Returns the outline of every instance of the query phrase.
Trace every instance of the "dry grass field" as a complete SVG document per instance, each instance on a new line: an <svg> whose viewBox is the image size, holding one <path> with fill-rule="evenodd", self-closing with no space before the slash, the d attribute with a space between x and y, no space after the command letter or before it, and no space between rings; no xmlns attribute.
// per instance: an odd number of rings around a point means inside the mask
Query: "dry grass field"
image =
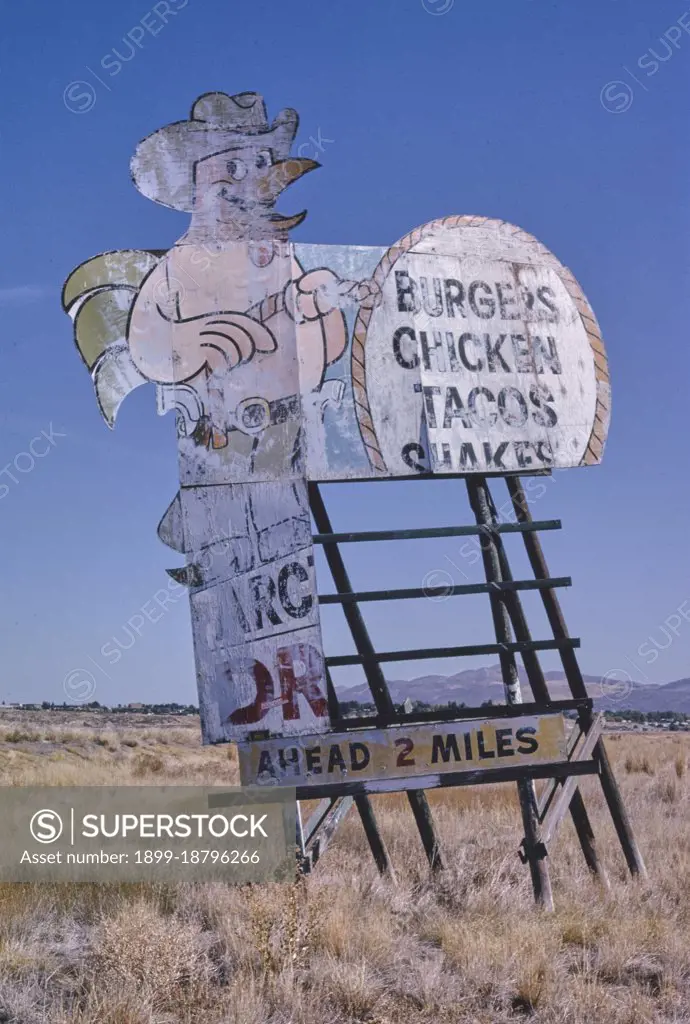
<svg viewBox="0 0 690 1024"><path fill-rule="evenodd" d="M516 1024L679 1024L690 1021L690 734L607 735L606 742L649 869L647 882L630 882L595 780L582 784L613 885L608 895L589 879L568 820L550 853L557 912L547 915L534 909L527 870L515 854L521 837L514 785L433 792L430 797L450 868L432 883L404 797L376 797L375 805L398 875L396 887L377 877L356 814L349 816L313 877L293 885L235 888L219 884L166 886L0 885L0 1020L10 1024L300 1024ZM197 719L153 719L142 716L3 712L0 716L0 764L4 785L163 784L237 783L234 748L201 749Z"/></svg>

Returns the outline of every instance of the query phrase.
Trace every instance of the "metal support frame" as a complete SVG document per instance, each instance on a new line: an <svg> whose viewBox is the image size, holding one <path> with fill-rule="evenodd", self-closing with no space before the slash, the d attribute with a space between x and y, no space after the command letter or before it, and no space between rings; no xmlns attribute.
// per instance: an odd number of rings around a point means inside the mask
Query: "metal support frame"
<svg viewBox="0 0 690 1024"><path fill-rule="evenodd" d="M345 603L343 609L378 712L385 724L394 724L397 720L395 708L364 620L356 603ZM338 593L349 594L353 592L345 565L336 542L328 539L332 534L330 519L317 484L311 482L308 486L311 511L324 548L324 553ZM432 871L440 870L444 865L426 796L422 790L408 791L408 800L413 812L424 848ZM385 848L374 818L373 810L370 806L362 813L366 796L358 797L358 808L377 865ZM390 874L390 864L385 854L386 869ZM327 665L333 664L333 659L327 659Z"/></svg>
<svg viewBox="0 0 690 1024"><path fill-rule="evenodd" d="M599 860L589 819L581 794L575 783L571 786L572 798L568 805L571 815L585 859L591 871L600 878L603 885L608 889L609 883L605 870ZM523 662L534 699L542 705L551 703L549 691L541 665L534 649L524 651ZM518 592L508 592L505 599L516 639L527 643L531 642L531 634ZM513 580L504 546L500 535L495 538L502 579L508 581ZM498 515L489 489L486 487L491 519L495 525L498 521ZM591 706L589 702L578 710L591 715ZM593 744L585 756L592 757ZM550 838L545 836L544 841L547 846Z"/></svg>
<svg viewBox="0 0 690 1024"><path fill-rule="evenodd" d="M319 486L309 483L310 505L317 531L313 540L322 547L336 588L335 594L319 595L319 603L341 605L358 654L327 657L326 668L329 709L334 729L341 731L398 724L485 718L486 707L427 712L397 712L380 665L387 662L487 654L498 654L506 693L506 704L492 707L491 714L496 717L576 711L578 721L569 739L565 762L446 774L441 781L442 787L516 781L524 831L519 856L529 866L536 903L553 910L553 899L547 863L548 850L566 813L570 813L588 869L606 889L609 885L578 783L580 775L598 775L631 874L644 876L646 872L602 739L603 717L594 713L575 654L580 641L569 636L555 591L572 584L570 577L550 577L537 532L561 528L560 520L533 521L519 477L504 474L517 522L499 523L488 475L464 477L476 525L334 534ZM445 537L479 535L486 582L436 589L445 596L488 593L497 643L376 653L359 607L360 602L411 599L434 595L426 588L353 592L338 544ZM379 872L395 877L368 796L376 787L353 781L341 784L335 797L331 786L297 791L298 799L324 798L302 831L302 870L311 870L354 801ZM372 716L342 719L330 672L331 667L362 664L377 712ZM442 869L444 862L425 792L414 778L400 779L400 790L406 792L429 863L433 871ZM558 650L573 699L552 701L538 655L539 650ZM522 605L520 593L532 590L540 594L554 639L533 640ZM514 580L503 542L503 534L521 535L535 579ZM523 703L515 655L521 655L534 701ZM538 799L533 780L549 779Z"/></svg>
<svg viewBox="0 0 690 1024"><path fill-rule="evenodd" d="M517 782L518 795L525 833L524 846L530 869L536 902L548 909L553 910L553 899L550 878L546 859L547 853L541 838L534 781L525 779ZM491 591L489 595L494 628L499 649L499 657L507 704L522 704L522 698L515 655L512 649L511 623L508 608L508 591ZM470 504L478 525L488 527L496 526L492 512L487 484L483 477L467 477L466 483ZM487 532L481 545L482 555L487 584L503 582L502 565L499 549L500 534ZM536 659L534 649L526 648L527 652Z"/></svg>
<svg viewBox="0 0 690 1024"><path fill-rule="evenodd" d="M303 844L299 858L300 862L299 866L302 873L307 874L311 872L318 861L325 853L330 842L337 829L347 816L353 804L353 798L349 796L339 796L323 799L313 813L306 827L303 831ZM298 800L298 823L300 820L300 809Z"/></svg>
<svg viewBox="0 0 690 1024"><path fill-rule="evenodd" d="M602 788L631 874L646 877L647 871L639 849L602 739L599 739L593 753L599 764ZM540 590L546 614L555 638L566 639L569 635L557 596L551 589ZM565 647L560 649L560 655L567 681L574 697L588 696L578 662L572 650ZM532 522L527 500L520 479L513 476L506 476L506 482L516 518L524 526ZM548 578L548 570L539 539L534 532L528 531L522 534L526 551L536 579ZM592 724L592 712L584 709L580 712L579 721L583 731L588 731Z"/></svg>

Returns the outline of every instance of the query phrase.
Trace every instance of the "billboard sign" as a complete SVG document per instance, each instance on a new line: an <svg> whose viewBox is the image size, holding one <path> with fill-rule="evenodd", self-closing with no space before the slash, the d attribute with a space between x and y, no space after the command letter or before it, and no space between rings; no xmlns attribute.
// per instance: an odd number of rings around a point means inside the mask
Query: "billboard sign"
<svg viewBox="0 0 690 1024"><path fill-rule="evenodd" d="M342 383L342 403L321 406L322 430L315 411L305 405L308 477L315 480L368 479L426 474L515 472L596 464L601 458L609 422L610 394L606 356L594 315L573 276L533 237L505 222L475 217L449 217L417 228L390 249L326 246L294 246L302 264L360 278L370 273L371 290L351 318L349 358L328 369L324 380Z"/></svg>
<svg viewBox="0 0 690 1024"><path fill-rule="evenodd" d="M175 411L180 489L159 525L159 536L187 562L171 574L189 587L203 733L207 743L242 738L257 730L287 736L328 730L325 677L307 493L308 481L363 480L454 473L519 472L600 462L607 431L610 401L606 356L594 314L572 274L535 238L505 222L483 217L452 216L418 227L390 248L294 244L288 234L307 214L283 215L275 207L285 188L319 165L289 153L299 125L296 111L285 108L270 123L262 97L254 93L208 93L195 100L188 119L168 124L140 142L131 163L133 182L147 199L191 215L190 227L170 249L108 251L75 268L63 288L63 306L73 319L76 345L90 373L101 414L111 428L126 395L143 384L154 384L159 412Z"/></svg>
<svg viewBox="0 0 690 1024"><path fill-rule="evenodd" d="M240 774L243 786L290 786L306 789L362 781L370 792L394 791L404 779L425 777L425 788L434 788L428 777L515 765L526 765L564 760L566 756L565 722L561 714L400 726L298 737L291 739L266 739L239 744Z"/></svg>

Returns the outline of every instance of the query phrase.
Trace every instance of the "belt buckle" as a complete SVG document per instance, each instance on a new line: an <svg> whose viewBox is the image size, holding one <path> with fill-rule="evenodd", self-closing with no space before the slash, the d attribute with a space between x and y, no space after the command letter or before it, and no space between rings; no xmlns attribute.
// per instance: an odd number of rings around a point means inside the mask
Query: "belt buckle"
<svg viewBox="0 0 690 1024"><path fill-rule="evenodd" d="M235 415L238 428L248 434L257 434L263 431L271 422L271 411L269 402L263 398L253 397L245 399L238 404Z"/></svg>

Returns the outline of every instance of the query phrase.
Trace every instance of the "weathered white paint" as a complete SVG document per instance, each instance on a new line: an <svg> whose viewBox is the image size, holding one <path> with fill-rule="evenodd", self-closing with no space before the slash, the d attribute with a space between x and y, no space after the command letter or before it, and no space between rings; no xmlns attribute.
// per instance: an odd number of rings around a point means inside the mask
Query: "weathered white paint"
<svg viewBox="0 0 690 1024"><path fill-rule="evenodd" d="M337 416L330 415L325 445L308 441L308 475L314 479L366 479L383 475L404 476L419 473L516 472L591 464L601 459L608 424L610 397L606 356L594 315L572 274L538 241L513 226L483 218L451 217L419 227L386 252L358 250L354 254L318 246L297 247L303 265L349 266L356 255L359 273L367 268L373 293L362 301L352 332L346 397ZM360 431L359 447L352 444L352 411Z"/></svg>
<svg viewBox="0 0 690 1024"><path fill-rule="evenodd" d="M226 649L215 648L202 636L203 651L199 651L197 640L204 628L204 623L195 622L195 649L203 738L208 743L242 739L252 732L268 730L272 735L288 736L325 731L329 728L320 628L314 626L277 634Z"/></svg>
<svg viewBox="0 0 690 1024"><path fill-rule="evenodd" d="M304 787L376 780L379 790L400 788L395 781L403 778L428 779L445 774L560 760L566 756L565 724L562 714L413 725L395 725L382 729L359 729L344 733L309 736L303 734L292 739L260 740L239 744L240 773L242 785L289 785Z"/></svg>
<svg viewBox="0 0 690 1024"><path fill-rule="evenodd" d="M278 735L327 729L329 723L325 699L325 679L306 481L286 480L183 488L160 523L159 536L173 548L186 554L186 581L190 589L193 638L204 735L208 742L242 738L252 731L267 730ZM251 711L236 715L239 709L252 707Z"/></svg>
<svg viewBox="0 0 690 1024"><path fill-rule="evenodd" d="M285 187L318 165L288 154L298 126L296 112L286 108L270 124L260 95L209 93L195 101L189 118L164 127L140 142L131 166L135 185L149 199L192 215L186 234L166 253L130 250L98 256L75 270L64 287L63 304L75 321L75 340L93 379L101 411L111 427L125 394L145 382L155 383L158 412L176 411L181 491L160 523L160 538L187 558L186 568L175 572L190 588L194 642L205 739L236 739L263 728L278 736L327 729L324 671L305 481L456 472L515 471L599 461L608 425L608 371L596 321L575 280L540 243L513 226L483 218L452 217L417 228L392 248L292 245L287 234L306 214L281 215L274 206Z"/></svg>
<svg viewBox="0 0 690 1024"><path fill-rule="evenodd" d="M392 779L367 781L365 784L365 791L372 794L398 792L408 789L432 789L440 787L441 783L441 776L438 774L430 774L416 777L413 779Z"/></svg>
<svg viewBox="0 0 690 1024"><path fill-rule="evenodd" d="M175 549L189 554L189 564L197 565L204 586L245 573L263 564L274 562L311 545L311 532L308 499L305 480L284 480L205 486L183 487L158 528L161 539Z"/></svg>
<svg viewBox="0 0 690 1024"><path fill-rule="evenodd" d="M412 254L398 261L395 272L385 280L383 303L373 312L366 343L366 381L376 438L388 473L398 476L421 470L442 473L526 470L578 465L586 451L596 406L596 383L590 346L581 319L554 271L487 261L471 269L458 257ZM431 317L425 308L424 288L434 290L427 307L439 311ZM469 295L462 303L446 301L446 293ZM537 308L529 312L518 297L522 291ZM399 307L414 300L414 309L407 311ZM555 311L539 304L542 295Z"/></svg>

